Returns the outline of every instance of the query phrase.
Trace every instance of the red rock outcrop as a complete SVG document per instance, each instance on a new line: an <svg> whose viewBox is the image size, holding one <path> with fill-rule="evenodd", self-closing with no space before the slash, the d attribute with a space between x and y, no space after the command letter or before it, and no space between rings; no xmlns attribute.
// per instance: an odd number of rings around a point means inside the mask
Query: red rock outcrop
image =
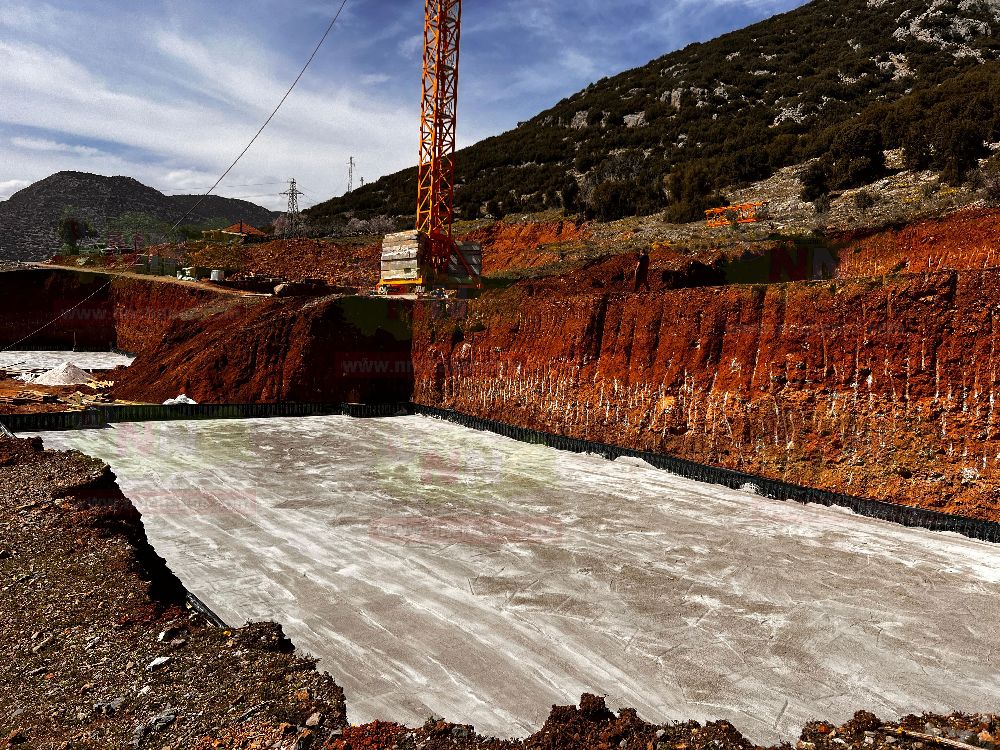
<svg viewBox="0 0 1000 750"><path fill-rule="evenodd" d="M796 483L1000 520L1000 502L996 498L1000 444L996 406L999 333L993 319L1000 306L1000 271L905 276L876 280L711 287L632 294L628 278L594 289L571 275L541 286L524 282L469 303L421 303L414 316L415 400L542 430L673 454L707 463L751 471Z"/></svg>

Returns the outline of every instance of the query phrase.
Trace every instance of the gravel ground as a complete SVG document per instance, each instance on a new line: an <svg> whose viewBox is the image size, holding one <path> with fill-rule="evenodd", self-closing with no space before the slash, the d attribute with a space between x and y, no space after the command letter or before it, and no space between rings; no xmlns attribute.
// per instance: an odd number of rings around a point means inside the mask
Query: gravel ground
<svg viewBox="0 0 1000 750"><path fill-rule="evenodd" d="M39 452L40 441L0 439L0 743L35 748L181 748L226 735L226 745L236 745L248 734L280 740L279 746L292 748L301 737L327 736L345 723L342 691L328 676L317 673L311 661L296 657L278 625L264 624L229 630L216 629L185 608L185 591L147 543L138 512L121 494L104 464L75 453Z"/></svg>

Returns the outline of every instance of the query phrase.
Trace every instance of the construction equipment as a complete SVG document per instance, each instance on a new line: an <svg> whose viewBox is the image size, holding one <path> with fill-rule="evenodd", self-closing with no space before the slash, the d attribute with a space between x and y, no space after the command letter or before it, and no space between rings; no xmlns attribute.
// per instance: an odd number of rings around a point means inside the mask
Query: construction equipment
<svg viewBox="0 0 1000 750"><path fill-rule="evenodd" d="M482 252L478 245L456 242L453 236L455 167L459 60L462 0L425 0L425 15L420 153L419 158L416 230L386 236L383 245L380 290L390 294L429 291L435 289L481 288Z"/></svg>
<svg viewBox="0 0 1000 750"><path fill-rule="evenodd" d="M713 208L705 211L707 227L719 227L734 224L742 224L755 223L759 221L767 205L767 201L738 204L729 206Z"/></svg>

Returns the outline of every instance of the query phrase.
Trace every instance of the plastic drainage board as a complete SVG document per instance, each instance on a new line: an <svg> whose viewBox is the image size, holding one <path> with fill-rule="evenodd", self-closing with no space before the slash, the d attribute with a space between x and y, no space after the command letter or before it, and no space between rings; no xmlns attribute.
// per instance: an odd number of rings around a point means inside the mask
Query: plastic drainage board
<svg viewBox="0 0 1000 750"><path fill-rule="evenodd" d="M440 418L472 428L492 432L521 441L579 453L588 452L612 459L622 456L640 458L653 466L692 480L739 489L746 486L752 487L755 493L772 499L850 508L856 514L911 527L919 527L937 531L951 531L971 538L994 543L1000 542L1000 523L982 520L801 486L725 468L711 466L667 455L635 450L523 428L494 420L488 420L449 410L414 404L413 411L418 414Z"/></svg>

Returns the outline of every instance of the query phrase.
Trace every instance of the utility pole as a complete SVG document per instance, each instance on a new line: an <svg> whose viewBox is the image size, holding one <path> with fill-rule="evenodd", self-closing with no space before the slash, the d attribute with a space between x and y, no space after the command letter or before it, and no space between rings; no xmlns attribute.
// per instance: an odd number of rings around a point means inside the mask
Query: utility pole
<svg viewBox="0 0 1000 750"><path fill-rule="evenodd" d="M280 195L287 196L288 200L287 218L287 222L284 234L289 237L297 235L301 225L301 221L298 200L301 193L298 189L295 178L289 179L289 189Z"/></svg>
<svg viewBox="0 0 1000 750"><path fill-rule="evenodd" d="M353 188L354 173L355 161L352 155L349 160L349 167L348 184L347 191L348 193L352 192Z"/></svg>

